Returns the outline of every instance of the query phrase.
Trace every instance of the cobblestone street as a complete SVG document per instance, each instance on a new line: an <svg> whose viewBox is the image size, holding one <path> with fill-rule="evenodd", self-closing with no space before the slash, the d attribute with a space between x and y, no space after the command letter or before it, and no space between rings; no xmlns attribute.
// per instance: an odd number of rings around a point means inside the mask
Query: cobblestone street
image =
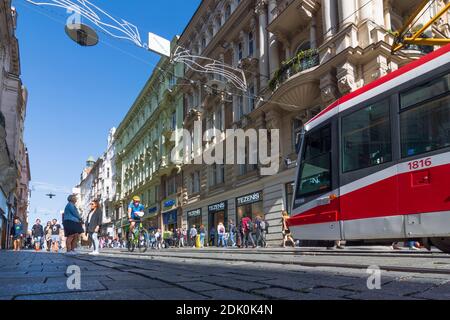
<svg viewBox="0 0 450 320"><path fill-rule="evenodd" d="M365 269L336 268L328 267L308 267L290 264L258 263L247 261L225 261L205 259L191 259L184 257L165 257L156 253L145 257L121 254L92 257L84 254L74 257L69 257L63 254L54 254L27 252L18 253L2 251L0 255L0 299L5 300L171 300L252 300L275 299L312 300L347 299L360 300L429 299L450 299L450 274L444 272L431 274L381 271L381 290L369 290L367 286L368 275ZM81 290L69 290L67 284L67 268L74 265L81 268Z"/></svg>

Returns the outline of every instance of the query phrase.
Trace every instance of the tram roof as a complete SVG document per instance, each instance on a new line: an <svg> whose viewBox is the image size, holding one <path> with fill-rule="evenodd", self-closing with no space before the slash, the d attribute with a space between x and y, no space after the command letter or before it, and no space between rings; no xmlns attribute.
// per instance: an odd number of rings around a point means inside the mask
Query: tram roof
<svg viewBox="0 0 450 320"><path fill-rule="evenodd" d="M384 84L401 76L417 68L450 52L450 44L449 44L437 50L424 56L419 59L409 63L406 65L374 81L352 92L338 99L306 123L304 128L308 131L319 125L333 115L338 113L341 111L337 108L344 103L349 102L367 92L379 87ZM448 61L450 62L450 57Z"/></svg>

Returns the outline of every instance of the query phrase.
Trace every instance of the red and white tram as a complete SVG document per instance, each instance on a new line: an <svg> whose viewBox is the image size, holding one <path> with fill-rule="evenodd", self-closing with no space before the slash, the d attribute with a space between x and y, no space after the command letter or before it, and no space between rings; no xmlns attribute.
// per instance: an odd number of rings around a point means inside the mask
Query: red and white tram
<svg viewBox="0 0 450 320"><path fill-rule="evenodd" d="M287 221L295 239L315 240L430 239L435 246L446 252L450 252L450 45L447 45L339 99L306 124L301 137L295 192L291 218Z"/></svg>

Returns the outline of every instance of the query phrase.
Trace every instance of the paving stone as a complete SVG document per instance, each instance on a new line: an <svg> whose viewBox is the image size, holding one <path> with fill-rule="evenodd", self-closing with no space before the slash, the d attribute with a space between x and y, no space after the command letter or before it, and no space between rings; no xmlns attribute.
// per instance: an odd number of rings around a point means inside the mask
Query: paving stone
<svg viewBox="0 0 450 320"><path fill-rule="evenodd" d="M281 288L269 288L265 289L255 290L252 292L263 295L269 298L281 299L295 296L296 292L294 291Z"/></svg>
<svg viewBox="0 0 450 320"><path fill-rule="evenodd" d="M45 283L43 282L47 279L44 277L24 277L22 278L0 278L0 293L1 291L1 287L5 285L12 284L20 284L39 283Z"/></svg>
<svg viewBox="0 0 450 320"><path fill-rule="evenodd" d="M224 289L221 287L216 285L198 281L194 281L192 282L185 282L177 283L177 285L193 291L200 292L213 290Z"/></svg>
<svg viewBox="0 0 450 320"><path fill-rule="evenodd" d="M411 297L418 298L428 299L443 300L450 300L450 282L445 284L438 287L435 287L431 289L421 293L415 294Z"/></svg>
<svg viewBox="0 0 450 320"><path fill-rule="evenodd" d="M152 300L204 300L209 299L202 295L186 290L178 288L155 288L153 289L139 289L139 292L141 292L147 296ZM214 291L208 291L209 293Z"/></svg>
<svg viewBox="0 0 450 320"><path fill-rule="evenodd" d="M162 288L172 287L171 285L157 280L145 279L143 280L121 280L117 281L113 280L101 281L102 284L110 290L123 289L129 288L138 289Z"/></svg>
<svg viewBox="0 0 450 320"><path fill-rule="evenodd" d="M380 290L369 290L362 292L349 295L346 296L346 298L354 300L386 300L390 301L397 300L421 300L418 298L410 297L395 295L386 294L385 292L381 292Z"/></svg>
<svg viewBox="0 0 450 320"><path fill-rule="evenodd" d="M416 282L408 281L395 281L381 286L381 290L386 294L395 295L400 295L400 296L423 292L436 286L435 284L431 283Z"/></svg>
<svg viewBox="0 0 450 320"><path fill-rule="evenodd" d="M202 292L202 294L206 295L211 298L215 300L264 300L266 299L262 297L255 294L246 293L234 290L228 289L219 289L221 290L217 290Z"/></svg>
<svg viewBox="0 0 450 320"><path fill-rule="evenodd" d="M127 301L134 300L149 300L149 297L133 289L125 289L121 290L108 290L89 292L81 292L63 293L53 294L31 295L19 296L16 300L78 300L123 300Z"/></svg>
<svg viewBox="0 0 450 320"><path fill-rule="evenodd" d="M27 294L50 293L66 292L70 292L71 290L67 288L67 283L43 284L42 283L34 284L32 283L24 285L24 284L19 285L13 284L9 284L1 287L1 295L12 295L14 296ZM81 290L85 291L88 290L102 290L106 288L99 282L97 281L92 281L81 285Z"/></svg>
<svg viewBox="0 0 450 320"><path fill-rule="evenodd" d="M224 286L228 288L232 288L242 290L249 292L256 289L268 288L271 285L266 284L249 281L228 281L223 283L223 287Z"/></svg>

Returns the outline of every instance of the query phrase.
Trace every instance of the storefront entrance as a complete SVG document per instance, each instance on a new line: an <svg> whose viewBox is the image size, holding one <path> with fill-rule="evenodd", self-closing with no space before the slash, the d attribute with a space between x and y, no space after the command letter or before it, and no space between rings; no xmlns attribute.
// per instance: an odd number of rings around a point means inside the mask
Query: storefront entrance
<svg viewBox="0 0 450 320"><path fill-rule="evenodd" d="M189 230L195 225L196 229L198 230L200 225L202 225L202 210L200 209L195 209L197 210L192 210L187 212L187 218L188 232L189 234Z"/></svg>
<svg viewBox="0 0 450 320"><path fill-rule="evenodd" d="M237 222L239 223L243 217L248 217L254 220L258 216L264 218L262 192L258 192L240 197L236 199L237 211Z"/></svg>
<svg viewBox="0 0 450 320"><path fill-rule="evenodd" d="M217 245L217 226L220 222L223 223L228 232L228 219L227 206L225 201L218 203L208 206L208 242L212 245ZM214 227L215 232L214 233L214 243L212 243L211 230Z"/></svg>
<svg viewBox="0 0 450 320"><path fill-rule="evenodd" d="M175 231L177 227L177 209L170 211L163 214L163 217L164 231L170 231L175 232Z"/></svg>

